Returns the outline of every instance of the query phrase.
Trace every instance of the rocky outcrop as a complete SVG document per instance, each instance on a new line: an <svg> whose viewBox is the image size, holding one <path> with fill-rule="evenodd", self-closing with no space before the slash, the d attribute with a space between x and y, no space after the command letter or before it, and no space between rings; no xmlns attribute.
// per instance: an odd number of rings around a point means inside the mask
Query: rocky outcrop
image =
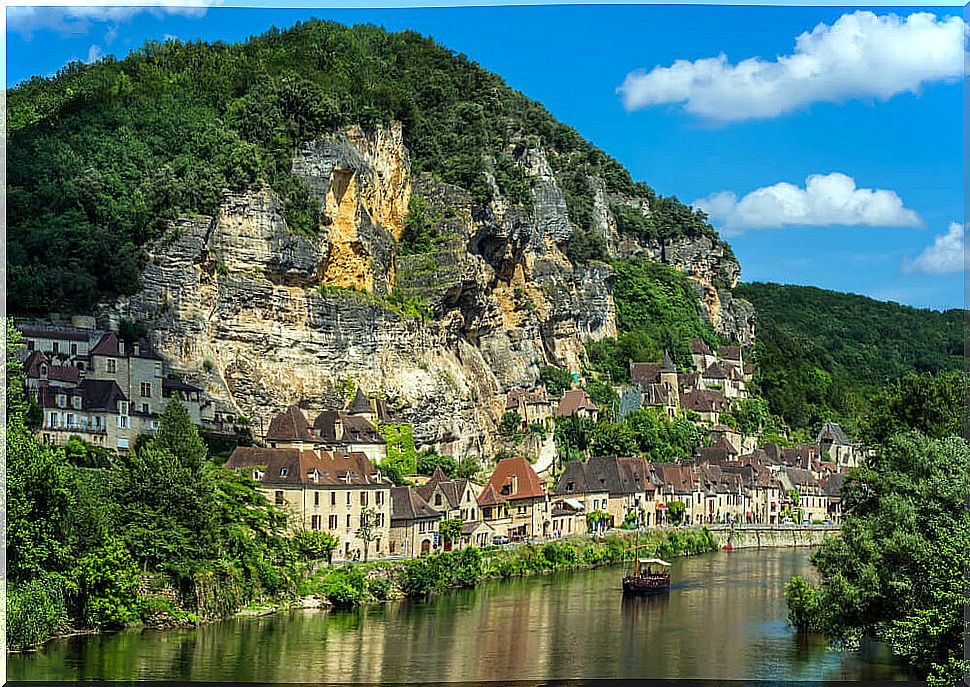
<svg viewBox="0 0 970 687"><path fill-rule="evenodd" d="M124 317L149 324L157 347L173 366L203 386L231 412L251 417L258 434L273 414L297 401L311 413L341 404L349 380L371 394L383 394L396 417L413 423L417 443L454 454L490 452L490 439L509 387L535 384L541 365L555 364L580 373L587 340L617 335L611 268L604 264L572 265L559 247L573 233L563 193L541 148L526 149L517 160L534 189L531 209L507 203L498 192L487 206L475 202L466 191L423 175L413 176L399 126L364 131L356 127L303 145L295 153L293 168L319 200L323 211L318 234L308 237L288 230L278 199L269 188L226 194L217 217L182 217L152 249L142 292L104 306L99 324L114 326ZM713 325L747 343L754 330L750 307L729 294L738 277L737 264L720 243L705 238L659 246L637 245L618 235L605 193L597 191L592 220L618 254L639 254L672 264L693 277ZM411 197L421 198L433 249L407 256L397 249Z"/></svg>

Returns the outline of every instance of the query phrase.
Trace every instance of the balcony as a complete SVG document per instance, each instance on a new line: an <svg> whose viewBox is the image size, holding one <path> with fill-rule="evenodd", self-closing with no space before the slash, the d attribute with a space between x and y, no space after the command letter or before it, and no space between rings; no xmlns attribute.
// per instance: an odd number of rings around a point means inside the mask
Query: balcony
<svg viewBox="0 0 970 687"><path fill-rule="evenodd" d="M107 431L105 426L100 426L85 424L72 424L65 423L48 426L46 429L53 431L82 434L106 435Z"/></svg>

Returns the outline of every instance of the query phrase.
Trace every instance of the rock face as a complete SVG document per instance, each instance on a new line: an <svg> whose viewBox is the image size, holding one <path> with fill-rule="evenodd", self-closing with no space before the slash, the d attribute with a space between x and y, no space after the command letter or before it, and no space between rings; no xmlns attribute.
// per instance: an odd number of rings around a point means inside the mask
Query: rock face
<svg viewBox="0 0 970 687"><path fill-rule="evenodd" d="M542 365L555 364L579 373L585 354L584 341L617 335L611 268L604 264L572 265L559 248L572 232L564 197L542 149L527 149L517 161L534 189L531 210L507 203L498 193L488 205L476 204L466 191L425 176L413 176L399 126L366 133L356 127L300 146L294 158L294 171L305 179L325 210L319 234L311 237L290 232L271 189L227 194L217 217L182 217L154 247L141 293L103 306L99 324L109 327L124 318L144 321L152 329L156 346L174 368L205 387L231 413L250 416L257 434L286 405L299 401L310 412L342 405L349 381L385 398L397 419L413 422L416 443L456 455L491 451L490 438L510 387L536 383ZM713 326L747 344L753 338L753 310L726 290L736 283L740 268L718 243L706 238L659 246L642 246L617 235L606 198L598 194L592 217L617 254L640 254L672 264L692 276ZM417 255L395 254L411 197L422 199L435 250Z"/></svg>

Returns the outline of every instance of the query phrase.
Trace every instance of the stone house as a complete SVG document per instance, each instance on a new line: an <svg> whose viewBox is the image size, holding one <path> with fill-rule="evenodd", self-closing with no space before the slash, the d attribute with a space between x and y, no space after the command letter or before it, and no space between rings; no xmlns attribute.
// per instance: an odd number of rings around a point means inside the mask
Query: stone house
<svg viewBox="0 0 970 687"><path fill-rule="evenodd" d="M833 524L840 525L842 521L842 490L845 474L840 472L835 472L825 476L822 482L822 492L826 498L827 514L828 518Z"/></svg>
<svg viewBox="0 0 970 687"><path fill-rule="evenodd" d="M293 404L272 419L263 440L272 447L311 448L326 451L339 451L345 453L364 453L373 463L380 464L387 455L386 441L369 419L369 412L353 412L353 406L347 411L326 410L320 413L311 427L299 405Z"/></svg>
<svg viewBox="0 0 970 687"><path fill-rule="evenodd" d="M589 528L585 508L579 500L574 498L557 498L551 502L551 537L560 538L589 533Z"/></svg>
<svg viewBox="0 0 970 687"><path fill-rule="evenodd" d="M544 387L541 386L533 392L517 386L508 393L505 408L506 412L512 411L518 413L522 419L521 429L525 431L533 424L547 425L553 416L553 404Z"/></svg>
<svg viewBox="0 0 970 687"><path fill-rule="evenodd" d="M685 464L667 463L651 463L651 481L656 487L655 501L657 514L655 520L657 524L671 524L670 503L679 502L684 504L683 524L696 524L704 521L706 493L695 476L693 467Z"/></svg>
<svg viewBox="0 0 970 687"><path fill-rule="evenodd" d="M262 448L240 446L234 450L226 464L227 468L250 474L270 501L288 514L288 528L294 532L302 530L316 530L329 532L338 538L339 545L334 558L348 560L358 553L363 559L365 543L357 537L358 530L368 517L377 539L367 546L370 557L386 555L390 540L391 484L363 453L348 454L295 447Z"/></svg>
<svg viewBox="0 0 970 687"><path fill-rule="evenodd" d="M465 479L451 480L445 475L441 468L437 467L428 481L415 489L432 508L441 513L443 518L459 518L465 523L481 520L481 515L477 501L477 490L474 484Z"/></svg>
<svg viewBox="0 0 970 687"><path fill-rule="evenodd" d="M728 411L729 407L728 401L722 392L699 389L692 392L680 394L680 404L681 408L695 412L699 415L701 419L713 425L719 424L721 413Z"/></svg>
<svg viewBox="0 0 970 687"><path fill-rule="evenodd" d="M641 405L645 407L656 406L662 407L670 418L675 417L679 407L679 395L680 382L678 373L669 354L665 351L663 363L630 363L630 373L631 381L639 387L642 395Z"/></svg>
<svg viewBox="0 0 970 687"><path fill-rule="evenodd" d="M491 544L496 531L489 523L482 520L467 522L463 524L461 533L462 539L461 545L481 547Z"/></svg>
<svg viewBox="0 0 970 687"><path fill-rule="evenodd" d="M597 456L584 462L576 461L569 463L559 481L555 493L557 497L571 497L586 496L580 503L586 508L592 504L588 511L601 510L609 514L614 527L621 526L629 515L642 526L649 527L656 523L655 485L651 482L649 463L642 457Z"/></svg>
<svg viewBox="0 0 970 687"><path fill-rule="evenodd" d="M802 512L802 521L823 520L828 517L828 501L819 482L810 470L796 467L783 466L777 473L777 477L787 497L788 492L795 490L798 494L798 502L797 507Z"/></svg>
<svg viewBox="0 0 970 687"><path fill-rule="evenodd" d="M164 377L163 361L145 340L126 342L113 332L41 326L21 326L26 348L24 363L27 389L44 409L44 419L40 434L45 441L63 445L73 434L96 445L124 452L129 449L140 434L153 434L166 404L178 393L195 424L212 423L215 405L196 386L182 385Z"/></svg>
<svg viewBox="0 0 970 687"><path fill-rule="evenodd" d="M441 513L430 506L414 487L391 487L391 499L392 507L390 519L390 538L388 551L389 555L411 557L429 553L438 548L442 543L439 538L438 525L442 517Z"/></svg>
<svg viewBox="0 0 970 687"><path fill-rule="evenodd" d="M837 423L829 421L823 425L818 435L817 442L819 446L821 455L825 456L839 468L844 467L852 468L858 467L862 453L859 446L849 440L841 426Z"/></svg>
<svg viewBox="0 0 970 687"><path fill-rule="evenodd" d="M743 373L744 366L742 350L739 346L731 345L718 347L716 354L717 359L726 365L737 369L738 372Z"/></svg>
<svg viewBox="0 0 970 687"><path fill-rule="evenodd" d="M599 410L592 402L586 391L581 389L566 390L556 407L556 417L570 417L575 416L589 419L596 423L599 415Z"/></svg>
<svg viewBox="0 0 970 687"><path fill-rule="evenodd" d="M518 540L548 536L551 524L549 497L542 482L525 457L517 456L502 459L498 463L478 500L480 510L489 509L492 519L483 512L483 517L497 532L507 534L512 540ZM495 517L497 509L504 510L504 517ZM500 531L504 524L505 532Z"/></svg>
<svg viewBox="0 0 970 687"><path fill-rule="evenodd" d="M716 356L708 345L703 339L697 338L691 338L689 344L693 365L696 372L701 373L716 362Z"/></svg>

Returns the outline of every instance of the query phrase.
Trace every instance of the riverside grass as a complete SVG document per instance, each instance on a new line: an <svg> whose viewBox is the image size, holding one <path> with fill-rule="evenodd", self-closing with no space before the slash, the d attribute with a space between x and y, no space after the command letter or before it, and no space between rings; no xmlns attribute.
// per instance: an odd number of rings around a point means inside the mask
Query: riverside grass
<svg viewBox="0 0 970 687"><path fill-rule="evenodd" d="M345 608L403 598L419 599L454 589L474 587L485 581L618 564L630 558L629 550L635 538L633 531L597 538L589 536L523 545L511 548L491 546L481 548L469 547L449 552L440 551L413 559L351 564L323 568L299 585L298 592L301 597L313 596L324 598L336 607ZM669 530L649 532L641 535L640 541L648 555L666 558L713 552L719 548L716 538L706 526L684 530Z"/></svg>

